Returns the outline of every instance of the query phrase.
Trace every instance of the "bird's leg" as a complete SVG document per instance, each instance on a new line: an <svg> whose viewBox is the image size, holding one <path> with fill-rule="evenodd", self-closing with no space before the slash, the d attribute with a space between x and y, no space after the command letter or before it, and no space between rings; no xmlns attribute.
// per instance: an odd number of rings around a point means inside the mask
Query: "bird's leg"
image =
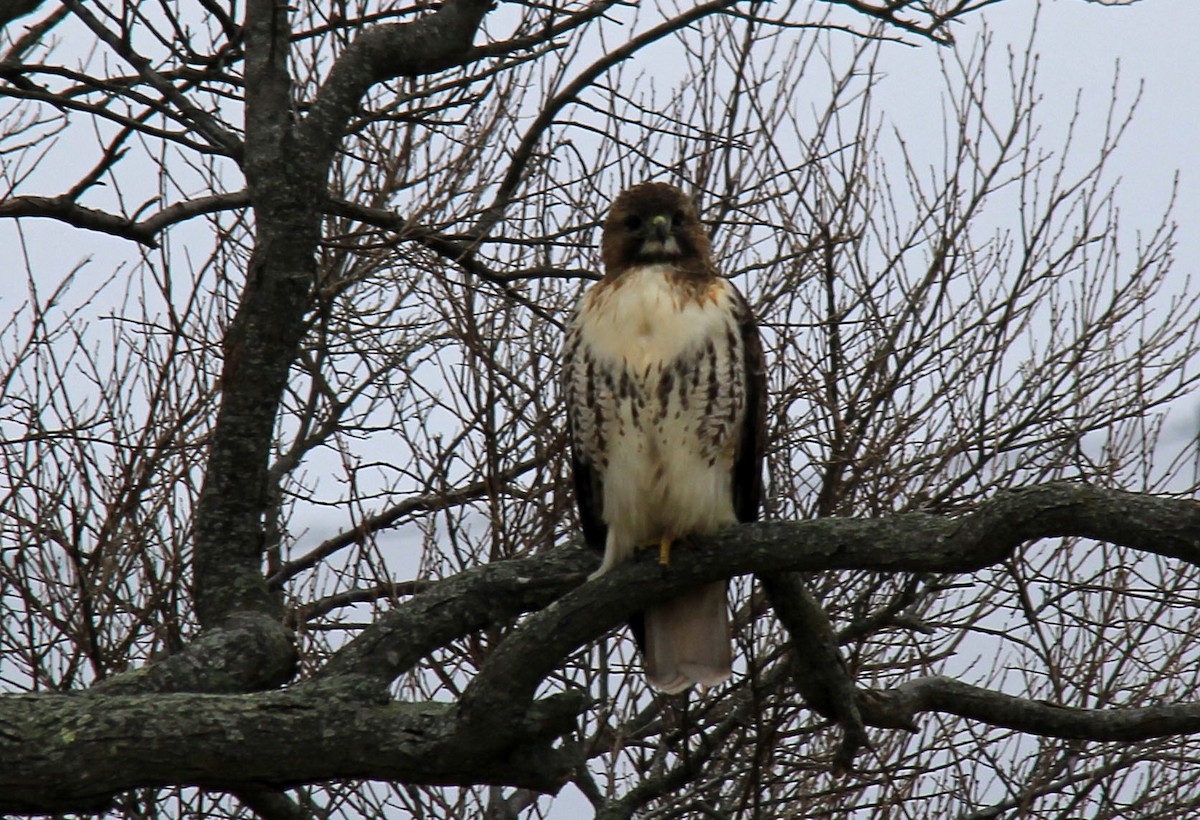
<svg viewBox="0 0 1200 820"><path fill-rule="evenodd" d="M659 546L659 561L660 565L667 566L670 562L670 551L673 539L668 535L664 534L661 538Z"/></svg>

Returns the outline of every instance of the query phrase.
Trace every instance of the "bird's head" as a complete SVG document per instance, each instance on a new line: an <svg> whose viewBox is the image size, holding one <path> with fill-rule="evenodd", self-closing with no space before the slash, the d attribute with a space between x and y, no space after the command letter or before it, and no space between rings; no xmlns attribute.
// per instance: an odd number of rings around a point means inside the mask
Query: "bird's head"
<svg viewBox="0 0 1200 820"><path fill-rule="evenodd" d="M629 268L650 264L668 264L684 273L694 269L701 273L708 269L709 242L692 201L679 189L666 183L644 183L629 188L616 198L603 225L601 252L606 271L614 276Z"/></svg>

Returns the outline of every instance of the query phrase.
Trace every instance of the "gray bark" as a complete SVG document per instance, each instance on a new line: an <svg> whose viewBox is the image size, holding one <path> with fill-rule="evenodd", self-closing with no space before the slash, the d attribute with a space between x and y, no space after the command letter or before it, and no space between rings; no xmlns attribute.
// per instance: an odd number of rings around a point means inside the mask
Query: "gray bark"
<svg viewBox="0 0 1200 820"><path fill-rule="evenodd" d="M154 693L164 675L153 667L85 693L14 695L0 700L0 812L89 810L119 791L142 786L193 784L230 789L351 778L383 778L418 783L501 783L553 793L576 764L568 745L555 751L550 745L575 727L577 714L591 704L585 692L534 701L534 690L572 650L606 633L657 596L735 574L858 569L946 573L966 572L1003 561L1020 545L1037 538L1081 535L1200 565L1200 503L1059 483L1004 493L962 516L912 514L869 520L835 519L747 524L680 546L677 559L666 569L646 555L593 582L583 583L598 557L577 545L564 546L542 557L494 563L434 585L397 607L333 658L317 680L280 691L255 694ZM1095 740L1137 739L1200 731L1200 704L1176 704L1144 709L1082 710L1025 700L939 678L924 678L887 691L859 692L858 704L866 724L913 729L917 713L936 710L1036 734ZM386 683L426 653L488 623L501 623L529 610L537 610L497 646L458 704L388 702ZM214 687L211 675L197 673L196 688ZM252 668L258 659L251 652L241 663ZM136 694L139 678L151 694Z"/></svg>

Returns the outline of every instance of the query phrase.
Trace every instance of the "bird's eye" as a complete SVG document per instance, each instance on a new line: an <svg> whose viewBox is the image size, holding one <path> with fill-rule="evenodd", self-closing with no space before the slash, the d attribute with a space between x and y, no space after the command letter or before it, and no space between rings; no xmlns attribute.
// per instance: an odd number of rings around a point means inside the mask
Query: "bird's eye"
<svg viewBox="0 0 1200 820"><path fill-rule="evenodd" d="M672 224L674 228L678 228L682 225L684 217L681 211L676 211L672 217Z"/></svg>
<svg viewBox="0 0 1200 820"><path fill-rule="evenodd" d="M642 218L636 215L631 215L624 220L625 227L630 231L638 231L642 226Z"/></svg>

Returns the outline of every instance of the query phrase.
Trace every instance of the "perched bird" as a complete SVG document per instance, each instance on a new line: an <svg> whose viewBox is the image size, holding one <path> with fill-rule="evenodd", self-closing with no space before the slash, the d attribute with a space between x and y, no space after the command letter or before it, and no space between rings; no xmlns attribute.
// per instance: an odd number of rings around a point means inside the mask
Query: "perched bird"
<svg viewBox="0 0 1200 820"><path fill-rule="evenodd" d="M655 547L663 564L670 563L672 542L758 518L764 426L765 378L761 343L751 309L735 287L715 271L707 235L690 200L680 189L665 183L643 183L630 188L616 198L604 223L601 244L604 278L584 293L571 320L564 349L564 384L578 508L586 542L605 553L595 579L642 547ZM652 687L675 694L694 684L713 686L731 675L731 644L726 585L723 580L654 604L631 621Z"/></svg>

